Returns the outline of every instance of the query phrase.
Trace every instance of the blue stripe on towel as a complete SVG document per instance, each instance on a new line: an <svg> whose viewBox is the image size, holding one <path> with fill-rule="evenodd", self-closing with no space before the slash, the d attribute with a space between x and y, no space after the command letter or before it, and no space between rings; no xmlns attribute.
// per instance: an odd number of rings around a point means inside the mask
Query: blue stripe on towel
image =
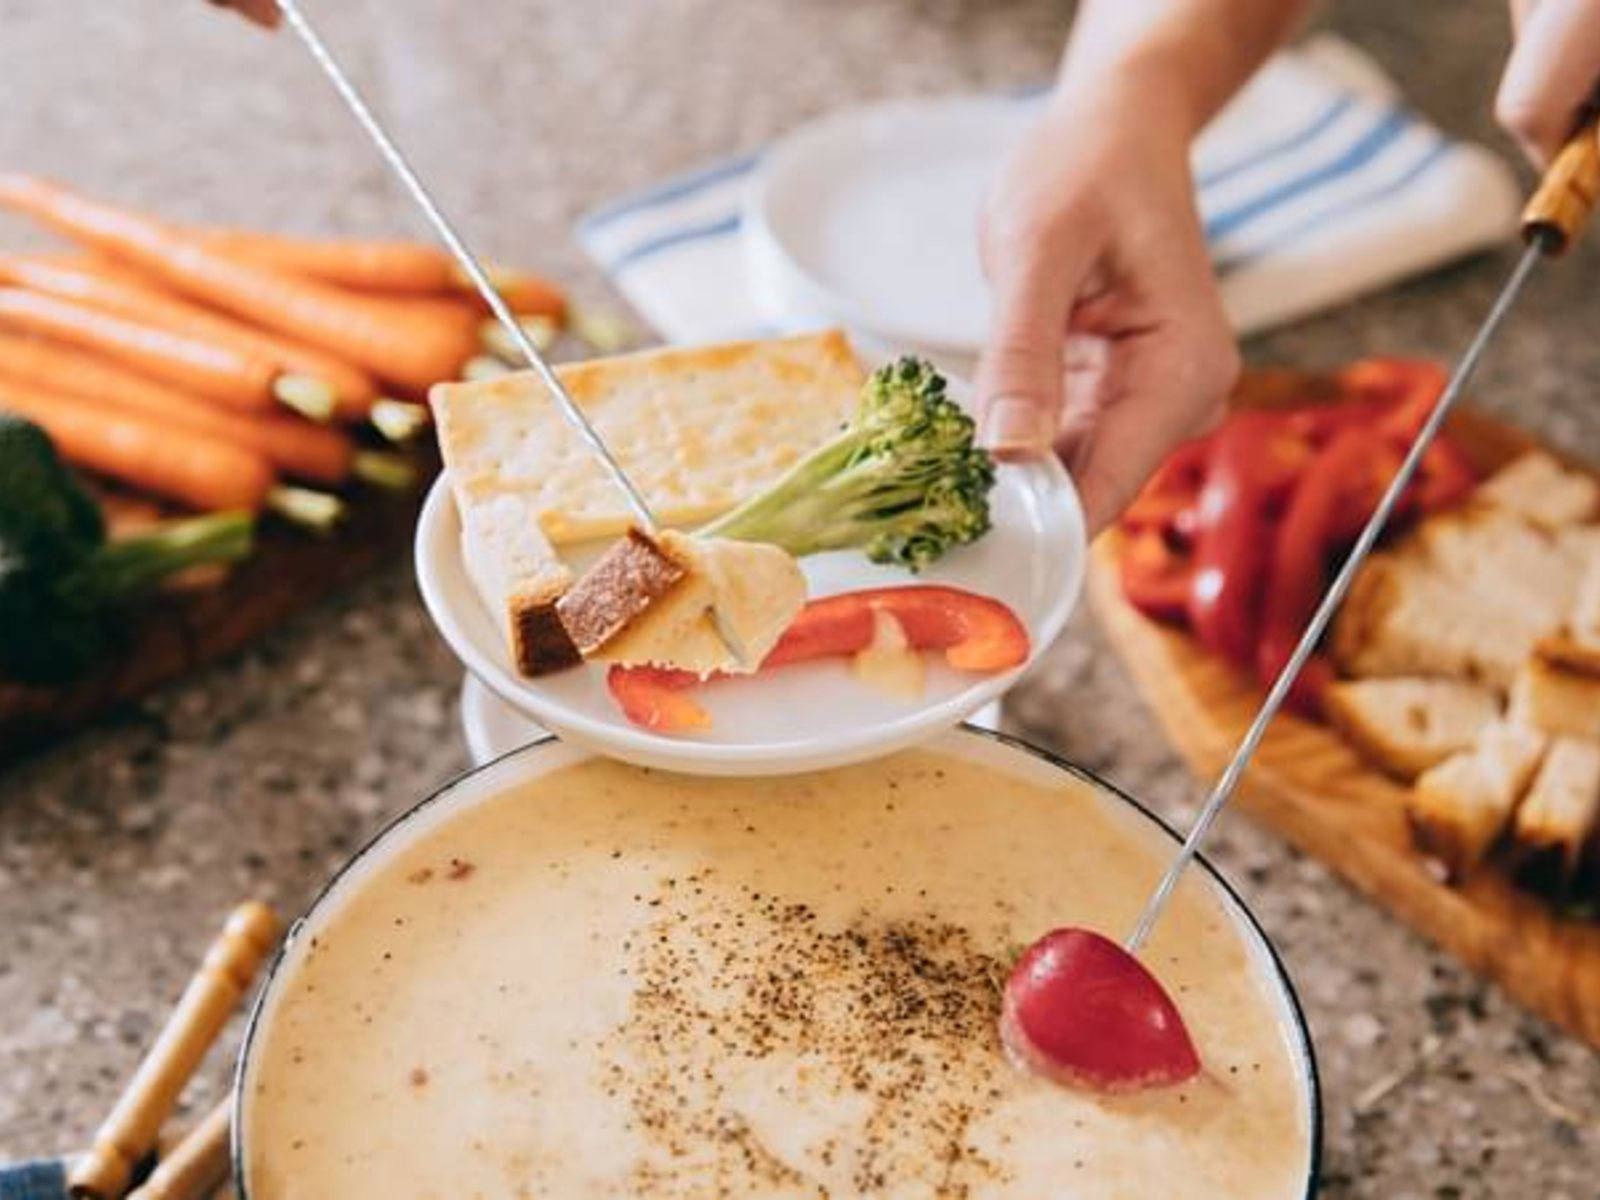
<svg viewBox="0 0 1600 1200"><path fill-rule="evenodd" d="M1398 177L1305 218L1281 233L1266 244L1252 251L1215 260L1214 267L1220 277L1284 248L1324 223L1378 203L1404 190L1453 149L1452 144L1441 135L1437 137L1421 156Z"/></svg>
<svg viewBox="0 0 1600 1200"><path fill-rule="evenodd" d="M1300 147L1322 133L1353 107L1355 96L1345 94L1335 99L1301 128L1274 143L1253 149L1237 160L1197 176L1197 185L1201 188L1217 185L1243 172Z"/></svg>
<svg viewBox="0 0 1600 1200"><path fill-rule="evenodd" d="M648 239L626 250L606 264L608 272L618 272L660 252L685 243L704 241L737 233L742 226L742 215L738 212L712 222L683 228Z"/></svg>
<svg viewBox="0 0 1600 1200"><path fill-rule="evenodd" d="M753 153L712 164L706 167L677 176L661 184L629 195L591 212L579 221L578 230L583 234L589 234L623 216L690 195L702 189L749 172L760 161L761 153Z"/></svg>
<svg viewBox="0 0 1600 1200"><path fill-rule="evenodd" d="M1206 240L1217 242L1257 217L1340 176L1354 171L1367 163L1412 125L1411 117L1403 110L1397 107L1387 110L1380 120L1352 146L1333 160L1296 177L1281 186L1214 216L1205 223Z"/></svg>

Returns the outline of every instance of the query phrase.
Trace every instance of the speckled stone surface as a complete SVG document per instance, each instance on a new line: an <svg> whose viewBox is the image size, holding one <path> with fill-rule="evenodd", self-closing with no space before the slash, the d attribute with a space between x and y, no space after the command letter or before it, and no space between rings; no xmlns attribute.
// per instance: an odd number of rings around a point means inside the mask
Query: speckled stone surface
<svg viewBox="0 0 1600 1200"><path fill-rule="evenodd" d="M0 1158L75 1148L109 1105L227 907L255 893L292 912L375 826L463 768L467 757L454 718L460 673L422 615L405 562L296 621L249 652L0 774ZM530 0L320 0L325 26L469 234L491 254L553 270L594 300L606 292L567 237L571 217L599 199L711 156L749 147L839 102L871 96L1013 85L1045 77L1061 42L1070 6L1038 0L935 0L555 3ZM1328 875L1240 819L1224 821L1212 848L1275 938L1302 993L1322 1062L1326 1104L1325 1195L1385 1198L1587 1198L1600 1193L1600 1064L1593 1053L1515 1008ZM0 16L0 158L182 217L295 228L385 232L416 227L408 209L293 44L261 36L192 0L7 0ZM1107 774L1170 816L1188 812L1200 789L1175 760L1085 613L1010 706L1014 728ZM1542 274L1482 374L1483 402L1571 448L1600 456L1600 256L1593 241L1570 263ZM1493 136L1486 108L1506 35L1495 0L1429 4L1345 0L1325 6L1325 21L1375 52L1428 113L1454 132ZM1256 360L1325 363L1376 350L1449 356L1465 342L1510 260L1501 254L1456 267L1251 345ZM191 1090L192 1111L221 1093L236 1029ZM0 245L25 236L5 224Z"/></svg>

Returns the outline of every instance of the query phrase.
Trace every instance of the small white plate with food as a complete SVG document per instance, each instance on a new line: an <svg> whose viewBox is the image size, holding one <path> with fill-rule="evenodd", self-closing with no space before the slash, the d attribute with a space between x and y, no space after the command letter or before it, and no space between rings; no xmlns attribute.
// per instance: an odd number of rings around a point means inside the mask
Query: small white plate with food
<svg viewBox="0 0 1600 1200"><path fill-rule="evenodd" d="M930 366L907 358L868 371L839 332L764 341L656 351L561 366L563 381L651 505L662 531L641 532L604 474L530 373L437 388L433 396L446 466L422 510L415 549L419 587L434 623L468 670L509 706L571 742L640 765L704 774L782 774L868 759L922 740L965 719L1002 694L1061 630L1079 598L1087 551L1076 490L1057 460L995 466L971 444L971 420Z"/></svg>

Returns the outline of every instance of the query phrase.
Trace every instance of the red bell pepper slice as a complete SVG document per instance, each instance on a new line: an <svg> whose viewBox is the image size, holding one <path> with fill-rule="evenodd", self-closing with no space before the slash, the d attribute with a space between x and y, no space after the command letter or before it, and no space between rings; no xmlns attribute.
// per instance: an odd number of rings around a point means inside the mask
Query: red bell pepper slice
<svg viewBox="0 0 1600 1200"><path fill-rule="evenodd" d="M1150 529L1177 530L1190 523L1208 468L1216 436L1209 435L1183 443L1175 449L1150 478L1120 518L1119 525L1126 531L1137 533Z"/></svg>
<svg viewBox="0 0 1600 1200"><path fill-rule="evenodd" d="M1248 411L1235 414L1218 434L1197 508L1194 566L1186 615L1200 643L1243 666L1253 662L1260 598L1268 563L1272 521L1286 494L1313 452L1303 432L1286 423L1281 412Z"/></svg>
<svg viewBox="0 0 1600 1200"><path fill-rule="evenodd" d="M1351 400L1379 401L1404 407L1430 407L1442 392L1448 381L1447 372L1438 364L1428 360L1383 356L1376 356L1351 363L1337 372L1335 378L1340 390Z"/></svg>
<svg viewBox="0 0 1600 1200"><path fill-rule="evenodd" d="M960 671L991 672L1017 667L1026 661L1031 643L1025 626L1006 605L990 597L943 585L906 585L849 592L808 601L762 663L760 670L827 657L845 657L866 649L872 640L877 609L891 614L904 630L909 647L920 650L943 649L947 663ZM659 732L683 732L710 726L710 716L684 692L703 681L695 673L661 668L613 666L607 673L607 687L628 720Z"/></svg>
<svg viewBox="0 0 1600 1200"><path fill-rule="evenodd" d="M613 698L631 723L659 732L676 733L708 728L711 723L710 714L684 692L701 680L694 672L643 666L630 667L612 666L607 673L607 686Z"/></svg>
<svg viewBox="0 0 1600 1200"><path fill-rule="evenodd" d="M1003 670L1022 665L1030 651L1027 630L1008 607L994 598L943 585L906 585L849 592L808 601L764 661L761 669L824 657L848 656L866 649L872 640L875 610L887 611L902 626L909 646L918 650L942 649L950 666L960 670L985 672Z"/></svg>
<svg viewBox="0 0 1600 1200"><path fill-rule="evenodd" d="M1256 654L1256 672L1263 683L1270 683L1286 664L1324 592L1330 556L1358 530L1372 512L1398 461L1398 454L1375 428L1354 426L1339 433L1306 470L1293 492L1274 538L1270 571L1265 594L1261 635ZM1289 700L1300 711L1316 712L1320 706L1321 670L1302 673Z"/></svg>
<svg viewBox="0 0 1600 1200"><path fill-rule="evenodd" d="M1151 619L1170 624L1180 623L1184 620L1193 584L1194 566L1192 556L1186 549L1174 548L1175 536L1154 527L1128 534L1119 562L1120 581L1123 593L1128 602Z"/></svg>

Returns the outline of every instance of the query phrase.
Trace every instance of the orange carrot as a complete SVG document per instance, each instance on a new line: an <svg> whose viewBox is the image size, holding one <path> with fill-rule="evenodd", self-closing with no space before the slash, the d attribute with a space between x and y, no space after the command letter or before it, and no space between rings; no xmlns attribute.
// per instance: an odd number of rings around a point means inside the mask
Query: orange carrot
<svg viewBox="0 0 1600 1200"><path fill-rule="evenodd" d="M14 172L0 174L0 202L79 242L133 264L172 287L239 316L347 358L386 379L419 393L438 381L453 377L478 348L477 323L466 313L460 322L439 320L435 315L401 313L383 303L213 250L197 235L185 235L143 215L95 202L37 178Z"/></svg>
<svg viewBox="0 0 1600 1200"><path fill-rule="evenodd" d="M228 441L260 454L283 474L332 487L348 481L354 464L355 448L349 437L341 431L279 413L248 414L232 412L122 368L111 361L78 352L60 344L0 333L0 379L20 388L37 387L133 413L196 433Z"/></svg>
<svg viewBox="0 0 1600 1200"><path fill-rule="evenodd" d="M263 456L226 441L166 426L147 418L41 388L0 382L0 410L9 410L41 426L67 460L136 488L206 511L237 509L260 511L267 503L275 482L272 468Z"/></svg>
<svg viewBox="0 0 1600 1200"><path fill-rule="evenodd" d="M334 393L332 416L345 421L365 420L376 397L376 385L369 375L335 356L266 332L166 293L148 278L113 261L100 258L0 254L0 280L76 302L144 324L158 325L184 336L232 348L238 352L272 360L282 371L320 382Z"/></svg>
<svg viewBox="0 0 1600 1200"><path fill-rule="evenodd" d="M510 309L520 316L544 316L558 322L564 321L567 315L567 303L565 295L554 283L532 273L506 269L490 270L491 280ZM473 291L470 295L480 311L487 312L489 307ZM471 287L464 281L458 285L463 291Z"/></svg>
<svg viewBox="0 0 1600 1200"><path fill-rule="evenodd" d="M47 337L114 358L140 372L242 411L272 411L278 406L273 391L281 373L271 361L127 319L52 296L13 287L0 287L0 326Z"/></svg>
<svg viewBox="0 0 1600 1200"><path fill-rule="evenodd" d="M408 294L433 294L450 290L455 276L453 260L444 252L427 245L399 240L332 240L276 234L243 229L230 228L201 231L203 243L216 251L336 286L362 291Z"/></svg>
<svg viewBox="0 0 1600 1200"><path fill-rule="evenodd" d="M477 309L488 311L449 253L433 246L406 240L322 239L230 228L203 231L204 242L212 248L266 266L356 291L400 295L462 294L468 297ZM488 274L512 311L522 315L543 315L560 321L566 310L565 295L555 284L529 272L491 267Z"/></svg>

